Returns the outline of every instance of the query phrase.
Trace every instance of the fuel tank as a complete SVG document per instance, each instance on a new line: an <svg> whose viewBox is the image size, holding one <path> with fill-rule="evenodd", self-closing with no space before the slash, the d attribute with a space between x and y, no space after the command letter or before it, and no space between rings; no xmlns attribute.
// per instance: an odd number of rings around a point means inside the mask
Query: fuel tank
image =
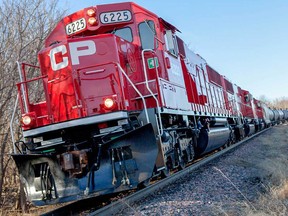
<svg viewBox="0 0 288 216"><path fill-rule="evenodd" d="M255 125L253 124L249 124L249 131L248 136L249 136L255 133L256 131Z"/></svg>
<svg viewBox="0 0 288 216"><path fill-rule="evenodd" d="M209 122L211 127L222 126L226 126L227 124L227 120L226 118L222 118L212 117Z"/></svg>
<svg viewBox="0 0 288 216"><path fill-rule="evenodd" d="M231 130L229 127L215 127L217 128L212 128L208 131L207 129L201 129L199 135L199 137L197 141L196 152L198 155L202 155L206 153L210 152L224 145L224 144L228 142L230 136Z"/></svg>

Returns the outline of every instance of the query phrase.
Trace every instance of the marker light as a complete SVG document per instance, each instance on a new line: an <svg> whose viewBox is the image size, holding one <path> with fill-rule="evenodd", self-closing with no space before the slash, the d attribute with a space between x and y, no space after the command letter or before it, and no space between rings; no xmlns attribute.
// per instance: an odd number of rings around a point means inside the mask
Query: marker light
<svg viewBox="0 0 288 216"><path fill-rule="evenodd" d="M96 11L93 9L88 9L87 11L87 15L91 17L94 17L96 15Z"/></svg>
<svg viewBox="0 0 288 216"><path fill-rule="evenodd" d="M104 108L110 110L114 108L115 106L115 101L114 100L110 98L106 98L105 100L104 98Z"/></svg>
<svg viewBox="0 0 288 216"><path fill-rule="evenodd" d="M97 24L97 19L95 17L91 17L88 19L88 23L92 26L98 25Z"/></svg>

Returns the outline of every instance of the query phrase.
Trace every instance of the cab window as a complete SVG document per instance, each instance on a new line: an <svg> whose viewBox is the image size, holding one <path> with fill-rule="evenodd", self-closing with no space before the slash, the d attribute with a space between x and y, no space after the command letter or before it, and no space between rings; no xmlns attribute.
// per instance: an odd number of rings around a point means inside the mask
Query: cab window
<svg viewBox="0 0 288 216"><path fill-rule="evenodd" d="M130 42L132 42L133 41L132 30L128 27L125 28L117 29L112 32L114 34Z"/></svg>
<svg viewBox="0 0 288 216"><path fill-rule="evenodd" d="M157 44L155 38L155 27L154 22L150 20L147 20L139 24L138 28L139 28L140 39L141 41L142 49L154 49Z"/></svg>
<svg viewBox="0 0 288 216"><path fill-rule="evenodd" d="M176 38L174 34L173 34L171 30L166 30L165 37L165 42L167 51L171 54L176 57L178 56L178 48Z"/></svg>

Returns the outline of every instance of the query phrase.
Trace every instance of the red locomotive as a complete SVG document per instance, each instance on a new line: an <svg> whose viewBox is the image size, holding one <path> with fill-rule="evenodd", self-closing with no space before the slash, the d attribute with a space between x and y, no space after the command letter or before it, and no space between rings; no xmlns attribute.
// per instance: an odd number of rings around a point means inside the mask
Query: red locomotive
<svg viewBox="0 0 288 216"><path fill-rule="evenodd" d="M63 18L45 41L45 46L38 55L39 67L23 63L19 64L21 81L17 83L22 113L23 141L16 142L13 157L19 170L28 197L35 205L43 205L83 198L92 195L117 192L134 188L147 182L152 177L158 175L169 175L170 170L182 167L196 157L239 140L268 126L287 117L287 113L283 111L272 111L255 98L247 91L240 88L209 66L203 58L189 50L187 46L177 35L178 29L163 19L134 3L128 2L88 7ZM39 77L28 77L31 67L42 72ZM31 89L36 87L43 93L39 101Z"/></svg>

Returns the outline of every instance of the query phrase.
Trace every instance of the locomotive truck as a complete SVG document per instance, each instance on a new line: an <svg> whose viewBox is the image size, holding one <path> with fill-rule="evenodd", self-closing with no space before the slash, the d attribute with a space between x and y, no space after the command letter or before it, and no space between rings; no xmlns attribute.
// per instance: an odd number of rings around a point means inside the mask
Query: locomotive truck
<svg viewBox="0 0 288 216"><path fill-rule="evenodd" d="M181 169L195 158L244 138L280 120L279 112L275 120L275 113L260 101L254 98L249 91L242 89L210 66L203 57L191 51L181 38L177 35L179 31L175 26L142 7L132 2L106 4L85 8L63 18L49 35L42 50L38 53L39 65L35 66L18 61L20 81L17 85L22 116L21 121L23 133L23 140L15 142L13 155L27 196L35 205L43 205L79 199L100 194L112 193L135 188L147 184L152 177L169 175L172 169ZM31 77L31 71L40 75ZM285 119L283 110L280 118Z"/></svg>

